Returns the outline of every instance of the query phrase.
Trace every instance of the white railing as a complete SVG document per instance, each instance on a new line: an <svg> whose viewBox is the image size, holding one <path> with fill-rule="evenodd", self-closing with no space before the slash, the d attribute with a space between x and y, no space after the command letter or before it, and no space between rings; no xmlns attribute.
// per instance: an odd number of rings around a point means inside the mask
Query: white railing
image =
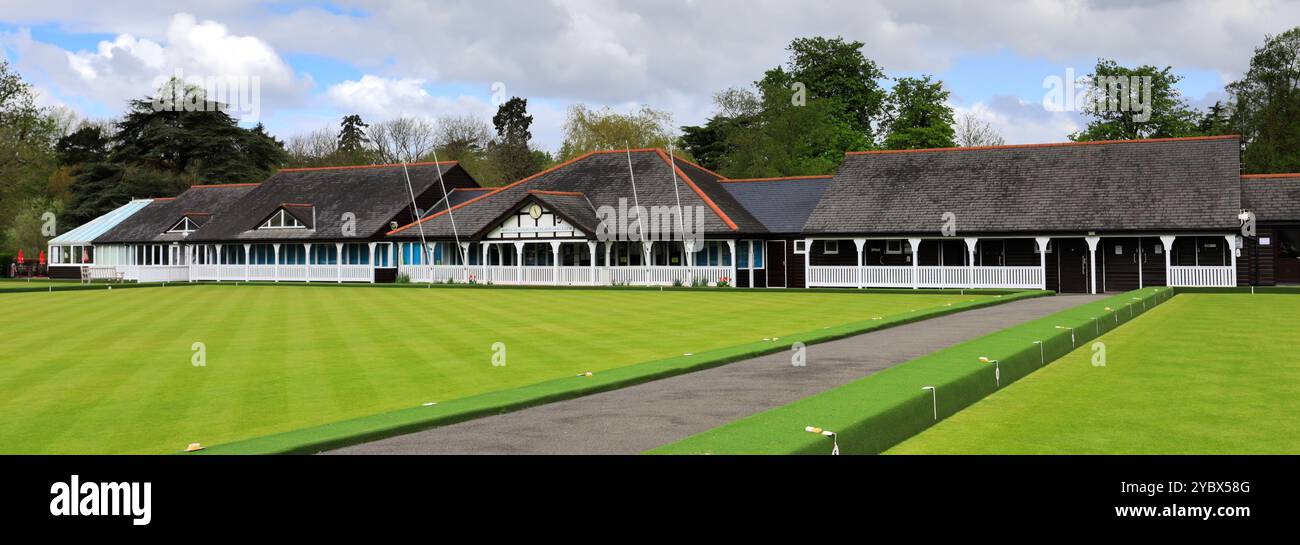
<svg viewBox="0 0 1300 545"><path fill-rule="evenodd" d="M155 282L184 282L189 281L189 266L139 266L137 273L137 281L142 283Z"/></svg>
<svg viewBox="0 0 1300 545"><path fill-rule="evenodd" d="M1169 271L1168 285L1172 287L1236 287L1236 272L1233 266L1170 266Z"/></svg>
<svg viewBox="0 0 1300 545"><path fill-rule="evenodd" d="M730 267L664 266L599 267L581 266L556 267L552 266L475 266L436 265L432 266L404 266L401 273L407 274L412 282L465 283L472 281L479 284L538 285L612 285L669 286L676 284L689 285L694 281L715 285L723 278L731 276Z"/></svg>
<svg viewBox="0 0 1300 545"><path fill-rule="evenodd" d="M189 280L194 281L203 281L218 280L220 265L191 265L190 268Z"/></svg>
<svg viewBox="0 0 1300 545"><path fill-rule="evenodd" d="M951 266L809 266L807 284L811 287L922 288L990 288L1037 289L1042 287L1043 271L1041 267L1017 267L1001 266L979 267Z"/></svg>
<svg viewBox="0 0 1300 545"><path fill-rule="evenodd" d="M124 265L114 267L127 280L142 282L217 281L340 282L372 282L372 271L370 265L338 265L330 264L312 265L290 264L273 265L267 264L256 265L234 264L201 264L195 265L156 266Z"/></svg>

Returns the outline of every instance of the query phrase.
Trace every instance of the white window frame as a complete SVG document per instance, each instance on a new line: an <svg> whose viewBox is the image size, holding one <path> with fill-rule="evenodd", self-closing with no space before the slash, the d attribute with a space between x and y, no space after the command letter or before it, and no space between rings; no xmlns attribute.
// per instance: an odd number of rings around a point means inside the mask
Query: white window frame
<svg viewBox="0 0 1300 545"><path fill-rule="evenodd" d="M793 249L793 254L800 255L806 255L808 252L808 241L803 239L795 239Z"/></svg>
<svg viewBox="0 0 1300 545"><path fill-rule="evenodd" d="M187 216L185 216L166 232L173 233L190 234L199 229L199 227ZM187 228L180 227L186 225L193 228Z"/></svg>
<svg viewBox="0 0 1300 545"><path fill-rule="evenodd" d="M838 240L823 240L823 255L838 255L839 251L840 241ZM832 250L831 244L834 245Z"/></svg>
<svg viewBox="0 0 1300 545"><path fill-rule="evenodd" d="M295 217L287 213L287 211L281 208L261 225L258 229L306 229L305 225Z"/></svg>
<svg viewBox="0 0 1300 545"><path fill-rule="evenodd" d="M899 255L903 254L903 241L897 239L885 240L885 253L892 255ZM891 249L891 247L896 245L897 249Z"/></svg>

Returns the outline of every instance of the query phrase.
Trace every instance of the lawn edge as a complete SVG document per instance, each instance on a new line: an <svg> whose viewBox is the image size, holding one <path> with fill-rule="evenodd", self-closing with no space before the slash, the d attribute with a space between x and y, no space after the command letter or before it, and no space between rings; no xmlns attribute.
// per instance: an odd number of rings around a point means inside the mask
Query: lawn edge
<svg viewBox="0 0 1300 545"><path fill-rule="evenodd" d="M220 444L197 452L203 454L292 454L313 453L465 421L484 416L511 412L540 405L622 388L705 369L785 350L794 342L802 342L806 345L821 343L954 313L1037 297L1054 295L1052 291L1028 290L994 295L990 297L886 317L880 320L864 320L783 337L784 342L756 342L718 349L698 354L639 363L604 371L588 376L567 377L515 388L452 400L429 407L414 407ZM904 290L905 293L935 293L934 291ZM832 290L836 293L854 293L848 290ZM950 290L937 293L955 294Z"/></svg>
<svg viewBox="0 0 1300 545"><path fill-rule="evenodd" d="M878 454L917 434L1013 382L1053 362L1086 343L1126 323L1180 293L1199 293L1203 291L1177 288L1155 287L1128 292L1065 309L1044 317L987 334L911 360L838 387L645 451L644 454L829 454L831 443L823 436L804 432L805 425L834 430L841 453ZM1002 386L998 387L987 364L978 363L977 354L1000 360ZM934 399L922 386L935 386L939 393ZM1073 327L1074 339L1054 325ZM1042 339L1042 349L1024 339Z"/></svg>

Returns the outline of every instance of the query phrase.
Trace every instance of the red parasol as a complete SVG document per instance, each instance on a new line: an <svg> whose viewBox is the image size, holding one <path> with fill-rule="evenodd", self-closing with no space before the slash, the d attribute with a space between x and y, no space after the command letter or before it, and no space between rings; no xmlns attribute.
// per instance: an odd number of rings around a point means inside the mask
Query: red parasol
<svg viewBox="0 0 1300 545"><path fill-rule="evenodd" d="M18 251L17 258L17 262L19 265L24 264L24 257L23 250L20 248Z"/></svg>
<svg viewBox="0 0 1300 545"><path fill-rule="evenodd" d="M41 250L38 257L38 262L40 266L44 266L46 263L46 258L45 251Z"/></svg>

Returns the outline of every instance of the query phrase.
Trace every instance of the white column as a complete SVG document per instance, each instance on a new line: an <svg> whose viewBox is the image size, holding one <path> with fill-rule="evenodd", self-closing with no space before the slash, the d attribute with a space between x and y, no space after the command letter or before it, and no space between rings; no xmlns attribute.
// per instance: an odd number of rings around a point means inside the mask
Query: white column
<svg viewBox="0 0 1300 545"><path fill-rule="evenodd" d="M1171 252L1177 237L1173 235L1160 236L1164 251L1165 269L1166 279L1165 277L1166 286L1172 286L1171 270L1172 264Z"/></svg>
<svg viewBox="0 0 1300 545"><path fill-rule="evenodd" d="M461 266L464 276L463 280L465 283L469 283L469 249L470 243L466 242L459 243L460 249L460 260L462 261Z"/></svg>
<svg viewBox="0 0 1300 545"><path fill-rule="evenodd" d="M560 262L559 249L562 242L556 241L550 241L551 254L553 263L552 265L553 271L553 284L560 285Z"/></svg>
<svg viewBox="0 0 1300 545"><path fill-rule="evenodd" d="M376 242L368 242L369 260L368 258L370 283L374 284L376 279L375 270L375 254Z"/></svg>
<svg viewBox="0 0 1300 545"><path fill-rule="evenodd" d="M304 264L305 272L305 280L310 283L312 279L313 262L312 247L312 243L304 243L305 255Z"/></svg>
<svg viewBox="0 0 1300 545"><path fill-rule="evenodd" d="M278 243L273 243L273 282L278 282L278 264L279 266L278 251L281 245Z"/></svg>
<svg viewBox="0 0 1300 545"><path fill-rule="evenodd" d="M1046 278L1046 254L1048 246L1050 242L1050 237L1036 237L1035 241L1039 249L1040 259L1041 289L1045 290L1047 289Z"/></svg>
<svg viewBox="0 0 1300 545"><path fill-rule="evenodd" d="M863 252L866 240L861 238L855 238L853 240L856 250L856 261L855 278L858 289L864 288L864 274L862 268L864 265L864 257Z"/></svg>
<svg viewBox="0 0 1300 545"><path fill-rule="evenodd" d="M978 238L972 237L968 237L964 239L964 241L967 248L969 282L968 283L969 287L974 288L975 286L975 254L976 246L978 242ZM942 247L940 251L942 254Z"/></svg>
<svg viewBox="0 0 1300 545"><path fill-rule="evenodd" d="M215 257L214 261L215 267L215 277L218 282L222 280L221 271L222 273L223 249L223 244L215 244Z"/></svg>
<svg viewBox="0 0 1300 545"><path fill-rule="evenodd" d="M810 288L810 277L811 255L811 251L813 240L811 239L804 239L805 245L805 253L802 254L804 263L804 278L805 288Z"/></svg>
<svg viewBox="0 0 1300 545"><path fill-rule="evenodd" d="M915 238L908 239L909 245L912 251L911 257L912 273L912 282L914 290L919 288L919 249L922 239Z"/></svg>
<svg viewBox="0 0 1300 545"><path fill-rule="evenodd" d="M251 276L250 274L251 258L251 244L243 244L244 251L245 267L245 281L249 281Z"/></svg>
<svg viewBox="0 0 1300 545"><path fill-rule="evenodd" d="M524 242L514 242L516 253L517 262L516 263L516 284L522 284L524 280L523 263L523 254Z"/></svg>
<svg viewBox="0 0 1300 545"><path fill-rule="evenodd" d="M1235 235L1225 235L1228 245L1228 255L1230 256L1230 260L1232 275L1232 286L1237 286L1237 260L1236 256L1237 248L1237 243L1238 237Z"/></svg>
<svg viewBox="0 0 1300 545"><path fill-rule="evenodd" d="M1090 254L1089 260L1090 280L1090 293L1097 294L1096 261L1096 249L1101 238L1097 236L1087 236L1085 238Z"/></svg>
<svg viewBox="0 0 1300 545"><path fill-rule="evenodd" d="M736 283L737 266L736 241L733 239L728 239L727 243L729 250L729 255L731 272L730 277L730 285L734 287Z"/></svg>
<svg viewBox="0 0 1300 545"><path fill-rule="evenodd" d="M593 285L597 284L596 249L597 243L593 241L588 241L587 244L589 251L589 271L590 277L589 281Z"/></svg>
<svg viewBox="0 0 1300 545"><path fill-rule="evenodd" d="M605 241L604 246L605 262L605 266L608 267L612 266L611 259L611 252L613 241Z"/></svg>
<svg viewBox="0 0 1300 545"><path fill-rule="evenodd" d="M342 283L343 279L343 265L342 252L344 244L345 243L337 242L335 243L336 255L336 269L337 283Z"/></svg>

